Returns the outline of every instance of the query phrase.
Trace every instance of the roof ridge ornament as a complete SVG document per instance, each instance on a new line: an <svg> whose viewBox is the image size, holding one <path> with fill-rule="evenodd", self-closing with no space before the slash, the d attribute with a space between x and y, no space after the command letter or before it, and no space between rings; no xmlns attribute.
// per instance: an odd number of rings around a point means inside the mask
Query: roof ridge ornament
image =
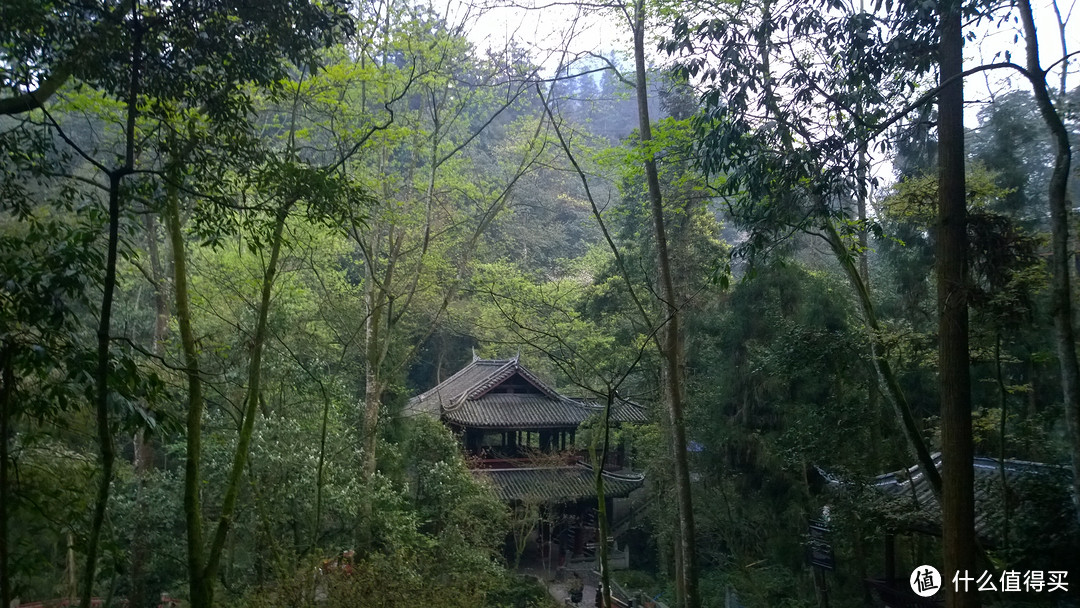
<svg viewBox="0 0 1080 608"><path fill-rule="evenodd" d="M492 362L501 363L499 367L485 378L480 379L462 393L462 400L469 399L476 399L483 396L487 392L521 369L518 363L515 359L509 359L504 361L492 360Z"/></svg>

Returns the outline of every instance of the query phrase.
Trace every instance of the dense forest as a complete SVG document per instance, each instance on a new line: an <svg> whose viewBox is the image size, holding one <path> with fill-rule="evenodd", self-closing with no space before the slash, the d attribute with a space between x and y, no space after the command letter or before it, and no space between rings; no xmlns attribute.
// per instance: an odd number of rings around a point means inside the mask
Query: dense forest
<svg viewBox="0 0 1080 608"><path fill-rule="evenodd" d="M555 468L568 457L593 464L588 526L593 526L583 605L679 607L1078 606L1080 578L1080 364L1076 358L1077 170L1071 146L1080 136L1070 5L948 0L607 1L519 8L551 19L588 15L622 31L625 47L580 49L569 21L564 41L513 39L499 49L475 43L476 16L497 8L388 0L200 0L3 0L0 11L0 606L442 606L515 608L560 606L565 568L529 569L530 551L555 543L558 509L500 495L467 447L487 439L408 411L420 396L478 360L528 366L523 388L594 414L566 436L504 431L499 447L528 450L527 469ZM628 524L617 526L613 480L603 471L616 453L624 470L645 476ZM940 570L936 596L917 598L917 566ZM987 61L975 50L994 33L1014 41ZM617 422L616 408L639 407L645 421ZM624 546L627 564L607 565ZM1058 29L1035 29L1047 15Z"/></svg>

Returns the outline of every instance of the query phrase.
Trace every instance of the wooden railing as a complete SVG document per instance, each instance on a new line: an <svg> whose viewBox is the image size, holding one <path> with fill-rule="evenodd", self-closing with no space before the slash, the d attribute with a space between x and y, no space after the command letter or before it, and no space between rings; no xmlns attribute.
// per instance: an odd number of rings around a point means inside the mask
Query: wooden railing
<svg viewBox="0 0 1080 608"><path fill-rule="evenodd" d="M512 455L496 453L486 455L482 457L476 454L467 454L467 462L471 468L503 468L572 465L583 463L590 463L589 455L585 452L566 451L542 455L530 454ZM609 455L604 468L607 472L617 474L625 468L621 458Z"/></svg>
<svg viewBox="0 0 1080 608"><path fill-rule="evenodd" d="M507 457L501 456L485 458L469 458L468 463L471 468L484 469L495 469L524 468L542 466L572 466L578 464L578 457L572 453L561 457L552 456L539 459L535 457Z"/></svg>

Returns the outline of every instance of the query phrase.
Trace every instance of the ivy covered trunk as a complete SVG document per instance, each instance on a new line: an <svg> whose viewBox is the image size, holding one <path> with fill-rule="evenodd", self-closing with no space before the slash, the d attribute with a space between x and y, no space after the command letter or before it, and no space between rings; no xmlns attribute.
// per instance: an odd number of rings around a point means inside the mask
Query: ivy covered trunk
<svg viewBox="0 0 1080 608"><path fill-rule="evenodd" d="M262 358L268 332L268 316L286 220L295 201L283 202L273 219L269 258L263 274L255 331L251 343L244 408L238 439L225 487L217 525L208 548L203 532L200 492L202 481L200 468L202 417L205 406L197 345L192 327L186 250L184 245L179 210L179 192L180 168L174 164L169 169L170 179L167 185L165 221L173 256L177 324L180 332L188 383L187 446L184 487L184 507L187 532L187 547L190 605L194 608L208 608L213 605L214 587L222 555L232 524L250 446L261 390Z"/></svg>

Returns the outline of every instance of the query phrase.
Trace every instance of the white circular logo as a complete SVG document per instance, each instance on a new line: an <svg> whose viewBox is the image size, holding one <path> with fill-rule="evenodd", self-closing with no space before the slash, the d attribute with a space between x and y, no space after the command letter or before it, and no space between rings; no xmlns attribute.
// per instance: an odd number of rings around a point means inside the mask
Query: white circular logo
<svg viewBox="0 0 1080 608"><path fill-rule="evenodd" d="M914 593L922 597L929 597L935 594L941 587L942 580L939 571L932 566L926 565L922 565L915 568L912 572L909 578L910 587Z"/></svg>

